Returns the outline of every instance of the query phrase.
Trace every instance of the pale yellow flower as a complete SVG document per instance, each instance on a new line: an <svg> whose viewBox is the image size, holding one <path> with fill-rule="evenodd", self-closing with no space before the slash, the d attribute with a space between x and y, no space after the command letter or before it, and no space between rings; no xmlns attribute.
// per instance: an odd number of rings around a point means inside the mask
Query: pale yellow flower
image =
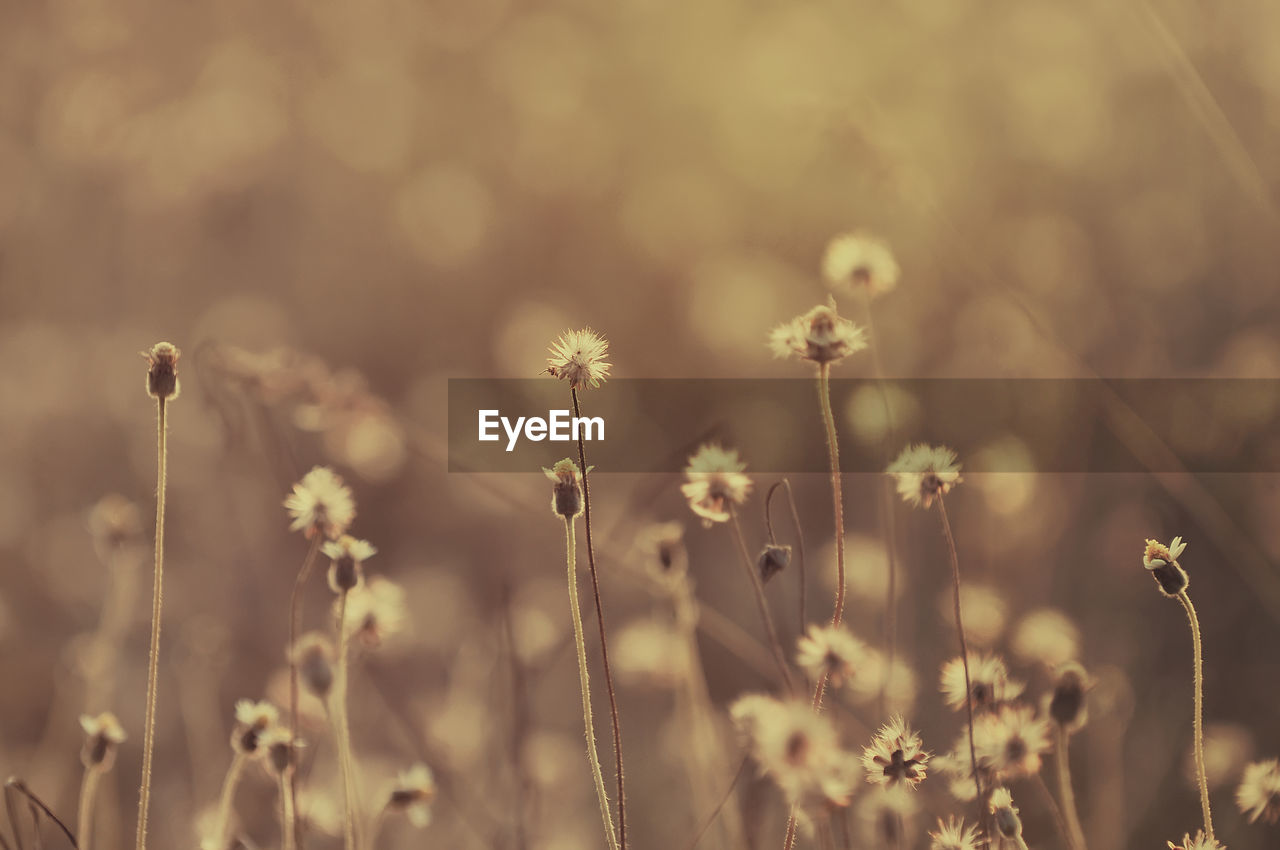
<svg viewBox="0 0 1280 850"><path fill-rule="evenodd" d="M1250 764L1245 769L1242 780L1237 790L1236 799L1239 808L1247 817L1250 823L1255 823L1260 819L1272 824L1280 822L1280 760L1272 759Z"/></svg>
<svg viewBox="0 0 1280 850"><path fill-rule="evenodd" d="M608 353L608 344L605 338L588 327L575 331L566 331L549 349L551 354L546 371L554 377L567 381L573 389L578 390L587 387L595 388L608 377L611 366L606 360Z"/></svg>
<svg viewBox="0 0 1280 850"><path fill-rule="evenodd" d="M308 539L319 533L329 538L336 538L346 532L355 516L356 510L350 489L344 484L343 479L329 468L317 466L312 469L298 482L283 503L293 520L290 531L303 530Z"/></svg>
<svg viewBox="0 0 1280 850"><path fill-rule="evenodd" d="M895 716L876 733L871 742L864 750L862 760L868 782L885 786L900 785L913 788L919 785L925 778L930 754L923 749L920 736L914 732L901 716Z"/></svg>
<svg viewBox="0 0 1280 850"><path fill-rule="evenodd" d="M854 353L867 347L865 330L849 320L839 316L833 300L832 304L816 306L807 313L782 324L771 331L768 345L776 357L807 360L817 364L835 363Z"/></svg>
<svg viewBox="0 0 1280 850"><path fill-rule="evenodd" d="M730 521L730 505L744 503L752 488L752 481L743 471L747 467L736 450L727 449L715 444L704 444L692 455L685 470L687 482L680 487L694 513L703 518L704 525Z"/></svg>
<svg viewBox="0 0 1280 850"><path fill-rule="evenodd" d="M822 262L822 271L824 279L833 290L849 293L861 288L873 297L890 291L896 287L900 273L899 267L888 245L881 239L862 232L853 232L837 236L828 243Z"/></svg>
<svg viewBox="0 0 1280 850"><path fill-rule="evenodd" d="M894 477L899 495L907 502L915 506L930 507L935 499L947 493L962 480L956 454L953 450L940 446L934 447L924 444L914 444L905 448L894 462L889 465L887 472Z"/></svg>

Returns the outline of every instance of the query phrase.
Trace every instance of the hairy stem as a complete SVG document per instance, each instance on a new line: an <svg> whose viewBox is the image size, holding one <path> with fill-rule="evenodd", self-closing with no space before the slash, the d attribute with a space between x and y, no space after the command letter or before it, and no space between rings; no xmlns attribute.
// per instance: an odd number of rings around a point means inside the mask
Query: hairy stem
<svg viewBox="0 0 1280 850"><path fill-rule="evenodd" d="M235 794L248 757L237 751L234 756L224 780L219 800L215 830L219 847L226 847L229 842L231 830L231 824Z"/></svg>
<svg viewBox="0 0 1280 850"><path fill-rule="evenodd" d="M80 790L77 823L77 850L90 850L92 836L92 825L98 785L101 774L101 770L96 767L86 767L84 773Z"/></svg>
<svg viewBox="0 0 1280 850"><path fill-rule="evenodd" d="M1192 634L1194 663L1194 753L1203 819L1205 831L1212 846L1215 838L1210 806L1204 755L1203 730L1203 654L1200 627L1195 609L1185 588L1177 595L1187 614Z"/></svg>
<svg viewBox="0 0 1280 850"><path fill-rule="evenodd" d="M610 850L619 850L613 824L597 750L590 696L587 660L584 633L578 598L576 568L576 537L572 518L565 517L567 577L571 614L573 625L581 692L585 735L588 755L597 794L603 825Z"/></svg>
<svg viewBox="0 0 1280 850"><path fill-rule="evenodd" d="M730 504L730 516L734 534L749 581L753 589L755 598L783 684L788 691L792 691L794 687L784 652L775 627L764 592L763 585L750 557L735 509Z"/></svg>
<svg viewBox="0 0 1280 850"><path fill-rule="evenodd" d="M826 440L831 470L832 497L837 561L837 576L836 593L831 623L833 627L841 624L842 620L846 588L845 583L844 540L844 519L842 485L836 427L830 401L829 377L830 363L822 363L818 368L818 385L821 410L826 432Z"/></svg>
<svg viewBox="0 0 1280 850"><path fill-rule="evenodd" d="M135 846L136 850L145 850L149 810L155 730L155 722L162 609L162 593L165 505L167 478L167 431L165 398L157 397L157 491L153 591L148 669L148 679L144 727L143 758L140 786Z"/></svg>
<svg viewBox="0 0 1280 850"><path fill-rule="evenodd" d="M344 589L339 595L337 611L337 624L339 639L338 657L331 699L333 704L331 712L343 782L344 806L344 850L358 850L357 811L357 798L347 704L349 664L349 633L345 620L348 592Z"/></svg>
<svg viewBox="0 0 1280 850"><path fill-rule="evenodd" d="M1069 759L1069 736L1065 727L1060 724L1055 724L1056 734L1056 752L1055 757L1062 810L1066 821L1069 843L1073 850L1087 850L1085 838L1079 816L1071 778Z"/></svg>
<svg viewBox="0 0 1280 850"><path fill-rule="evenodd" d="M967 731L971 760L971 768L978 799L983 800L983 791L979 775L974 738L974 723L972 691L966 638L961 615L961 583L957 551L943 497L940 493L936 496L943 533L947 544L952 571L953 585L954 613L966 688Z"/></svg>
<svg viewBox="0 0 1280 850"><path fill-rule="evenodd" d="M299 699L299 676L298 661L294 651L297 643L301 617L301 594L320 551L323 535L316 529L312 534L308 551L298 572L290 595L288 659L289 663L289 727L292 731L290 762L296 766L299 741L297 736L299 727L298 709ZM301 846L301 827L297 801L297 782L290 781L289 785L290 807L292 814L292 832L299 847Z"/></svg>

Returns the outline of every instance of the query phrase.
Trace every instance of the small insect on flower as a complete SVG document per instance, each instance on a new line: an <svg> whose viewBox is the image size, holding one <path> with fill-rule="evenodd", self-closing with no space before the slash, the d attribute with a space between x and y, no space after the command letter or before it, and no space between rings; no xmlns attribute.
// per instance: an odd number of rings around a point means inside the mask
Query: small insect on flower
<svg viewBox="0 0 1280 850"><path fill-rule="evenodd" d="M930 507L935 499L947 493L962 480L956 453L947 447L940 446L934 447L923 444L908 445L889 466L886 471L895 478L898 494L907 502L915 506Z"/></svg>
<svg viewBox="0 0 1280 850"><path fill-rule="evenodd" d="M946 703L956 710L964 709L967 697L971 698L972 706L975 712L992 710L999 705L1020 696L1024 688L1022 683L1009 677L1005 663L999 656L984 654L969 654L969 691L966 695L964 663L960 657L949 660L942 668L941 687Z"/></svg>
<svg viewBox="0 0 1280 850"><path fill-rule="evenodd" d="M1169 850L1225 850L1225 846L1213 839L1208 838L1203 831L1197 831L1194 837L1186 833L1180 844L1176 844L1171 841L1167 842Z"/></svg>
<svg viewBox="0 0 1280 850"><path fill-rule="evenodd" d="M975 826L971 825L966 826L962 818L958 819L951 815L946 822L938 819L938 830L929 832L931 841L929 850L979 850L980 844Z"/></svg>
<svg viewBox="0 0 1280 850"><path fill-rule="evenodd" d="M333 685L336 654L332 645L328 638L319 632L309 632L298 639L290 654L290 660L297 665L299 678L304 687L313 695L322 700L326 699Z"/></svg>
<svg viewBox="0 0 1280 850"><path fill-rule="evenodd" d="M812 624L805 635L798 639L797 663L814 681L826 676L834 687L840 687L871 666L867 646L842 626Z"/></svg>
<svg viewBox="0 0 1280 850"><path fill-rule="evenodd" d="M338 594L349 591L361 584L363 580L363 562L377 554L377 549L367 541L355 538L349 535L342 535L336 540L326 541L322 547L323 553L332 560L327 578L331 589Z"/></svg>
<svg viewBox="0 0 1280 850"><path fill-rule="evenodd" d="M85 737L81 752L81 763L89 769L109 770L114 761L118 746L126 740L126 735L116 716L108 711L94 716L85 714L80 716L79 721Z"/></svg>
<svg viewBox="0 0 1280 850"><path fill-rule="evenodd" d="M1250 823L1255 823L1260 819L1272 824L1280 822L1280 760L1272 759L1250 764L1245 769L1242 780L1236 792L1236 800L1239 808L1247 817Z"/></svg>
<svg viewBox="0 0 1280 850"><path fill-rule="evenodd" d="M868 782L885 786L901 785L911 788L918 786L925 778L930 754L923 750L920 736L913 731L901 716L895 716L878 731L864 751L862 759Z"/></svg>
<svg viewBox="0 0 1280 850"><path fill-rule="evenodd" d="M577 331L567 330L551 347L546 372L556 378L567 381L575 391L586 387L595 388L608 377L611 366L606 360L608 353L608 341L602 336L588 327Z"/></svg>
<svg viewBox="0 0 1280 850"><path fill-rule="evenodd" d="M290 531L302 530L308 540L320 533L330 539L336 539L348 529L356 514L355 504L350 489L344 484L343 479L329 468L316 466L299 481L283 503L293 520Z"/></svg>
<svg viewBox="0 0 1280 850"><path fill-rule="evenodd" d="M398 775L394 786L386 803L387 811L403 813L415 827L422 828L429 824L431 817L430 805L436 796L436 784L432 773L426 765L419 763Z"/></svg>
<svg viewBox="0 0 1280 850"><path fill-rule="evenodd" d="M231 736L231 745L234 750L245 755L256 757L262 755L264 750L261 746L261 738L264 732L279 723L279 711L273 704L263 701L257 702L243 698L237 702L235 708L236 725Z"/></svg>
<svg viewBox="0 0 1280 850"><path fill-rule="evenodd" d="M554 464L551 469L543 468L544 475L553 482L552 509L554 514L568 520L572 519L583 513L584 505L580 470L577 464L568 457Z"/></svg>
<svg viewBox="0 0 1280 850"><path fill-rule="evenodd" d="M1086 694L1092 685L1091 680L1083 667L1075 662L1068 662L1059 668L1052 691L1046 699L1046 713L1054 722L1070 733L1076 731L1084 725L1087 719Z"/></svg>
<svg viewBox="0 0 1280 850"><path fill-rule="evenodd" d="M352 589L347 600L345 622L349 634L368 648L375 649L403 632L408 621L405 590L398 584L379 575Z"/></svg>
<svg viewBox="0 0 1280 850"><path fill-rule="evenodd" d="M822 265L823 276L829 287L838 292L850 293L858 289L866 291L872 297L889 292L896 287L900 273L899 267L888 245L881 239L862 232L852 232L835 237L829 242L824 254Z"/></svg>
<svg viewBox="0 0 1280 850"><path fill-rule="evenodd" d="M810 361L817 364L825 364L838 362L848 356L867 347L865 330L849 320L839 316L833 299L830 304L816 306L807 313L780 325L772 330L769 337L769 347L777 358L791 358Z"/></svg>
<svg viewBox="0 0 1280 850"><path fill-rule="evenodd" d="M1177 560L1187 546L1180 537L1175 537L1168 547L1156 540L1147 539L1142 564L1155 578L1159 591L1167 597L1175 598L1189 586L1189 577Z"/></svg>
<svg viewBox="0 0 1280 850"><path fill-rule="evenodd" d="M703 519L704 526L708 527L717 522L728 522L730 518L730 504L743 504L752 489L752 481L743 471L747 467L736 450L727 449L715 444L704 444L692 455L685 470L687 482L681 486L681 491L688 501L692 511Z"/></svg>
<svg viewBox="0 0 1280 850"><path fill-rule="evenodd" d="M147 352L140 353L148 361L148 368L145 385L148 394L152 399L173 400L177 398L180 391L177 364L181 351L169 342L158 342Z"/></svg>
<svg viewBox="0 0 1280 850"><path fill-rule="evenodd" d="M975 744L980 762L989 763L1000 781L1023 778L1035 775L1041 768L1043 754L1052 747L1048 722L1036 718L1034 710L1026 706L1002 706L998 714L987 714L975 720Z"/></svg>

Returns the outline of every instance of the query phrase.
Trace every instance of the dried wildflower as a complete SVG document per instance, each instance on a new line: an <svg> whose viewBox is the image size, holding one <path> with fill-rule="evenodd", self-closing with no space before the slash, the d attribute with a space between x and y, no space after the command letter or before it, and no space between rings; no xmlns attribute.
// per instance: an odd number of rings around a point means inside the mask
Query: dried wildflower
<svg viewBox="0 0 1280 850"><path fill-rule="evenodd" d="M1187 546L1180 537L1175 537L1168 546L1151 539L1147 539L1143 559L1143 565L1154 577L1161 593L1168 597L1175 598L1189 586L1189 577L1177 560Z"/></svg>
<svg viewBox="0 0 1280 850"><path fill-rule="evenodd" d="M923 750L920 736L913 731L901 716L896 716L881 728L864 751L862 760L868 782L885 786L902 785L913 789L924 780L930 754Z"/></svg>
<svg viewBox="0 0 1280 850"><path fill-rule="evenodd" d="M929 850L979 850L981 845L977 833L976 827L972 825L966 826L962 818L958 819L951 815L946 822L938 819L938 831L929 833L931 840Z"/></svg>
<svg viewBox="0 0 1280 850"><path fill-rule="evenodd" d="M842 626L835 626L812 624L805 635L801 636L798 641L797 663L814 681L826 676L834 687L840 687L859 673L865 671L869 665L869 655L867 646Z"/></svg>
<svg viewBox="0 0 1280 850"><path fill-rule="evenodd" d="M1186 833L1180 844L1175 844L1171 841L1167 842L1169 850L1225 850L1225 847L1214 839L1208 838L1203 831L1198 831L1194 837Z"/></svg>
<svg viewBox="0 0 1280 850"><path fill-rule="evenodd" d="M358 539L344 534L336 540L325 541L322 548L323 553L332 560L328 574L329 585L334 592L340 594L347 592L361 584L363 579L362 563L376 554L377 550L367 541Z"/></svg>
<svg viewBox="0 0 1280 850"><path fill-rule="evenodd" d="M682 575L687 571L688 559L684 541L684 527L682 523L673 521L650 524L637 535L636 545L641 554L645 556L647 566L659 577L665 577Z"/></svg>
<svg viewBox="0 0 1280 850"><path fill-rule="evenodd" d="M543 468L544 474L553 482L552 509L554 514L565 519L572 519L583 513L584 507L581 477L578 465L568 457L554 464L551 469Z"/></svg>
<svg viewBox="0 0 1280 850"><path fill-rule="evenodd" d="M608 344L604 337L589 328L576 331L566 331L549 349L551 355L548 359L547 373L559 379L568 381L572 389L577 390L587 387L595 388L608 377L611 366L606 360L608 353Z"/></svg>
<svg viewBox="0 0 1280 850"><path fill-rule="evenodd" d="M883 240L862 232L853 232L835 237L828 244L822 262L822 271L824 279L833 290L849 293L861 288L873 297L890 291L896 287L900 272L899 267L888 246Z"/></svg>
<svg viewBox="0 0 1280 850"><path fill-rule="evenodd" d="M1078 730L1087 721L1086 694L1091 685L1088 675L1082 666L1074 662L1068 662L1060 667L1057 673L1053 689L1047 699L1046 712L1053 721L1068 732Z"/></svg>
<svg viewBox="0 0 1280 850"><path fill-rule="evenodd" d="M299 680L310 693L322 700L326 699L334 683L334 665L336 661L336 653L329 639L319 632L311 632L302 636L291 650L291 659L298 669Z"/></svg>
<svg viewBox="0 0 1280 850"><path fill-rule="evenodd" d="M807 313L774 328L769 335L769 346L775 357L807 360L817 364L826 364L838 362L848 356L867 347L865 330L850 320L840 317L833 299L830 304L816 306Z"/></svg>
<svg viewBox="0 0 1280 850"><path fill-rule="evenodd" d="M1022 826L1019 814L1019 810L1014 804L1010 793L1005 787L1000 787L992 791L989 798L989 808L994 817L994 821L998 832L1003 838L1012 839L1020 837L1022 832Z"/></svg>
<svg viewBox="0 0 1280 850"><path fill-rule="evenodd" d="M140 511L135 503L120 494L108 494L100 499L89 511L87 524L94 542L100 552L111 552L126 546L142 544L144 529Z"/></svg>
<svg viewBox="0 0 1280 850"><path fill-rule="evenodd" d="M432 773L426 765L420 763L399 774L387 801L386 806L388 811L403 813L415 827L422 828L429 824L431 813L430 805L436 796L436 784Z"/></svg>
<svg viewBox="0 0 1280 850"><path fill-rule="evenodd" d="M826 717L814 713L806 701L782 701L762 695L748 695L738 699L730 708L731 717L764 775L770 776L791 803L807 808L846 806L854 788L854 779L850 766L856 763L852 756L839 747L835 731Z"/></svg>
<svg viewBox="0 0 1280 850"><path fill-rule="evenodd" d="M293 756L295 744L292 732L285 726L275 724L268 727L259 734L256 742L258 750L266 754L266 763L271 772L278 777L283 775L296 767Z"/></svg>
<svg viewBox="0 0 1280 850"><path fill-rule="evenodd" d="M343 479L329 468L316 466L299 481L283 503L292 518L291 531L303 530L308 539L319 533L330 539L335 539L345 533L355 516L356 510L350 489L344 484Z"/></svg>
<svg viewBox="0 0 1280 850"><path fill-rule="evenodd" d="M1272 824L1280 822L1280 759L1251 763L1245 769L1242 780L1236 792L1237 805L1247 817L1250 823L1255 823L1260 819Z"/></svg>
<svg viewBox="0 0 1280 850"><path fill-rule="evenodd" d="M727 522L730 518L729 504L743 504L752 488L752 481L743 471L747 467L736 450L724 448L715 444L704 444L692 455L685 470L687 482L680 487L694 513L703 518L704 525L709 527L714 522Z"/></svg>
<svg viewBox="0 0 1280 850"><path fill-rule="evenodd" d="M349 634L371 649L380 647L389 639L404 631L408 618L404 589L397 583L382 577L375 577L351 590L346 603L345 622Z"/></svg>
<svg viewBox="0 0 1280 850"><path fill-rule="evenodd" d="M173 400L178 397L180 390L177 367L180 351L177 347L167 342L157 342L149 352L140 352L148 363L148 368L145 387L149 396L158 400Z"/></svg>
<svg viewBox="0 0 1280 850"><path fill-rule="evenodd" d="M1024 706L1002 706L998 714L987 714L975 720L975 745L980 763L989 763L997 778L1002 781L1032 776L1039 772L1042 762L1042 755L1051 749L1050 728L1046 721L1036 718L1034 709Z"/></svg>
<svg viewBox="0 0 1280 850"><path fill-rule="evenodd" d="M1005 663L999 656L984 654L969 654L969 692L975 712L989 710L1020 695L1024 687L1022 683L1010 678ZM942 668L941 687L947 704L957 711L965 708L966 698L964 662L959 656L947 662Z"/></svg>
<svg viewBox="0 0 1280 850"><path fill-rule="evenodd" d="M115 715L110 712L104 712L95 716L85 714L80 716L79 721L85 737L81 752L81 762L88 769L109 770L113 763L119 745L125 741L127 736Z"/></svg>
<svg viewBox="0 0 1280 850"><path fill-rule="evenodd" d="M788 545L766 544L758 555L756 564L762 583L767 583L773 576L782 571L790 564L792 547Z"/></svg>
<svg viewBox="0 0 1280 850"><path fill-rule="evenodd" d="M925 444L908 445L889 466L886 471L895 478L899 495L907 502L915 506L931 507L934 499L947 493L962 480L956 454L953 450L942 446L932 447Z"/></svg>
<svg viewBox="0 0 1280 850"><path fill-rule="evenodd" d="M256 757L264 752L261 746L261 737L269 728L279 723L279 711L273 704L264 701L258 702L246 699L237 701L235 708L236 725L231 736L231 744L234 750L245 755Z"/></svg>

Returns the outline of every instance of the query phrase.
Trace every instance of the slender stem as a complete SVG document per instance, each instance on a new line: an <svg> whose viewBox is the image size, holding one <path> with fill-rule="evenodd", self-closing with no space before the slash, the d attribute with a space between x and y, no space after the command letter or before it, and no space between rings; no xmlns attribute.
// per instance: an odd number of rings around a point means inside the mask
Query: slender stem
<svg viewBox="0 0 1280 850"><path fill-rule="evenodd" d="M380 808L369 830L367 842L367 847L371 850L376 850L377 841L380 836L383 825L387 816L390 804L389 803Z"/></svg>
<svg viewBox="0 0 1280 850"><path fill-rule="evenodd" d="M579 433L577 441L583 493L586 548L588 563L601 646L603 672L609 704L617 780L618 802L618 840L622 850L627 848L625 783L620 718L608 651L605 620L599 587L592 534L591 509L588 480L589 476L583 436ZM582 416L576 388L570 387L575 419Z"/></svg>
<svg viewBox="0 0 1280 850"><path fill-rule="evenodd" d="M591 703L584 633L578 600L576 568L576 540L572 518L565 517L567 577L571 614L573 625L582 700L584 727L588 755L600 808L603 825L610 850L620 850L614 830L611 813L603 780L596 744Z"/></svg>
<svg viewBox="0 0 1280 850"><path fill-rule="evenodd" d="M282 772L279 778L280 784L282 844L283 850L296 850L296 840L292 774L294 769L290 767Z"/></svg>
<svg viewBox="0 0 1280 850"><path fill-rule="evenodd" d="M224 780L219 800L215 830L219 847L226 847L229 842L234 799L236 790L243 773L243 769L247 761L246 755L237 751L234 756Z"/></svg>
<svg viewBox="0 0 1280 850"><path fill-rule="evenodd" d="M1042 773L1038 772L1034 775L1035 783L1054 821L1056 829L1066 844L1074 850L1078 850L1074 845L1072 836L1066 820L1061 809L1051 793Z"/></svg>
<svg viewBox="0 0 1280 850"><path fill-rule="evenodd" d="M772 485L766 495L764 511L766 524L771 544L777 544L771 520L770 509L773 494L780 487L785 488L796 538L798 561L798 598L798 634L803 635L807 624L807 598L804 538L792 487L788 479L784 478Z"/></svg>
<svg viewBox="0 0 1280 850"><path fill-rule="evenodd" d="M788 821L786 834L784 840L784 850L792 850L796 841L798 825L796 807L792 805Z"/></svg>
<svg viewBox="0 0 1280 850"><path fill-rule="evenodd" d="M832 619L832 626L839 626L842 620L846 588L844 554L844 519L841 477L836 427L830 401L829 379L830 363L822 363L818 368L819 399L826 432L826 438L831 470L832 495L837 561L837 579L836 594Z"/></svg>
<svg viewBox="0 0 1280 850"><path fill-rule="evenodd" d="M165 507L167 479L167 444L166 399L158 396L157 401L157 492L153 592L148 670L147 698L144 725L143 760L141 776L135 846L136 850L145 850L148 820L155 732L155 721L161 622Z"/></svg>
<svg viewBox="0 0 1280 850"><path fill-rule="evenodd" d="M782 681L789 692L795 689L787 663L784 651L780 642L770 611L761 580L751 560L734 506L730 505L730 516L734 535L743 559L743 564L754 592L756 603L765 628Z"/></svg>
<svg viewBox="0 0 1280 850"><path fill-rule="evenodd" d="M1056 732L1056 762L1059 786L1059 794L1068 830L1069 842L1073 850L1087 850L1086 842L1079 816L1071 778L1069 758L1069 736L1065 727L1060 724L1055 724Z"/></svg>
<svg viewBox="0 0 1280 850"><path fill-rule="evenodd" d="M974 740L974 722L972 692L967 645L961 614L961 584L957 550L942 495L938 493L936 497L944 536L946 541L952 570L954 597L954 613L966 687L967 732L971 757L971 767L978 799L983 800L983 792L980 780Z"/></svg>
<svg viewBox="0 0 1280 850"><path fill-rule="evenodd" d="M299 676L298 661L294 651L297 644L301 618L301 593L318 557L323 537L319 530L313 530L308 551L296 576L290 598L288 658L290 671L289 680L289 726L294 737L291 743L291 765L297 765L299 717ZM292 831L300 848L302 832L297 801L297 783L291 781L289 785L290 807L293 814Z"/></svg>
<svg viewBox="0 0 1280 850"><path fill-rule="evenodd" d="M1204 756L1203 731L1203 654L1200 627L1195 609L1185 588L1177 595L1187 614L1192 632L1194 663L1194 752L1205 830L1211 846L1215 839L1210 806Z"/></svg>
<svg viewBox="0 0 1280 850"><path fill-rule="evenodd" d="M731 797L733 792L741 778L746 771L749 759L744 757L724 793L712 810L706 817L687 845L687 850L694 850L704 835L715 822Z"/></svg>
<svg viewBox="0 0 1280 850"><path fill-rule="evenodd" d="M79 800L77 826L77 850L89 850L91 843L94 808L101 770L96 767L86 767L84 773L81 786Z"/></svg>
<svg viewBox="0 0 1280 850"><path fill-rule="evenodd" d="M359 850L356 822L358 817L352 749L347 708L349 637L345 616L348 592L344 590L339 594L337 614L337 625L339 637L339 646L335 678L331 695L333 705L331 711L343 782L344 804L344 850Z"/></svg>

